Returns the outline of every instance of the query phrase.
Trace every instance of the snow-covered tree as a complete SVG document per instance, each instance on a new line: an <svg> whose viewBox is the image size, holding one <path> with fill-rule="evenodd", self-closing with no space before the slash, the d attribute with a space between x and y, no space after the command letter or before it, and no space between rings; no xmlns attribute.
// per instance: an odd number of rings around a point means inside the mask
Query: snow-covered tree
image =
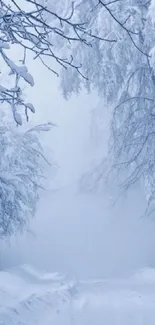
<svg viewBox="0 0 155 325"><path fill-rule="evenodd" d="M155 107L155 20L154 16L155 10L155 1L135 0L102 1L88 0L76 2L80 17L86 17L87 23L90 29L102 38L107 37L117 40L112 43L104 43L99 39L93 39L91 48L85 47L84 52L80 46L67 46L66 51L74 52L74 57L77 63L82 61L82 74L87 75L89 80L81 78L76 72L70 69L69 74L65 71L61 71L62 80L61 84L65 98L74 92L79 92L84 85L89 90L95 88L103 100L103 117L106 105L112 114L110 145L110 169L114 170L121 188L127 189L136 182L142 179L144 181L147 192L149 202L155 199L155 170L154 139L155 131L154 127ZM95 182L102 179L107 173L107 164L101 163L92 174Z"/></svg>
<svg viewBox="0 0 155 325"><path fill-rule="evenodd" d="M76 9L73 2L67 7L67 11L65 13L63 8L60 12L61 7L60 2L41 0L0 0L0 59L3 66L6 65L9 69L11 87L6 87L0 84L0 103L7 102L11 107L15 121L20 125L22 124L22 119L20 113L21 109L24 109L27 120L29 110L34 113L35 109L33 105L24 101L20 84L20 80L22 79L33 87L34 83L33 77L28 71L27 64L27 52L31 52L34 58L39 60L50 70L57 75L59 74L52 68L53 60L65 70L69 67L71 68L81 75L81 63L76 63L74 59L74 53L64 53L57 50L58 45L63 44L67 45L76 43L85 46L90 46L93 39L98 37L98 35L93 35L92 31L88 29L84 19L76 19L75 15ZM14 62L11 58L11 50L14 45L22 51L20 62ZM103 40L105 41L114 43L111 38L107 38ZM53 3L52 10L48 3L48 2Z"/></svg>
<svg viewBox="0 0 155 325"><path fill-rule="evenodd" d="M51 124L37 126L32 128L25 132L19 132L4 123L0 127L0 145L1 149L0 162L0 238L8 237L19 232L23 232L28 225L30 218L34 217L40 189L44 186L44 173L46 165L48 162L44 156L42 147L38 137L38 132L46 131L51 128Z"/></svg>
<svg viewBox="0 0 155 325"><path fill-rule="evenodd" d="M0 101L8 103L11 107L15 121L19 124L23 123L19 109L24 108L28 120L28 111L35 111L33 105L24 101L19 81L23 79L31 85L35 84L33 78L29 73L26 66L26 53L30 50L34 55L34 59L39 59L48 69L57 74L51 65L51 59L55 61L62 68L60 73L63 92L66 98L74 92L79 92L84 85L88 91L94 88L98 90L99 94L104 100L104 108L106 106L113 112L112 123L112 133L110 144L113 160L112 164L118 174L124 175L124 169L126 177L121 180L121 185L126 188L142 177L145 181L149 194L149 201L155 194L154 181L154 141L155 61L155 23L154 19L155 1L137 0L84 0L86 1L76 0L72 4L71 0L26 0L22 1L12 0L4 1L0 0L0 56L2 60L10 70L10 80L14 79L14 85L9 88L0 85ZM15 45L23 50L23 56L19 64L12 61L8 53L11 53L11 47Z"/></svg>
<svg viewBox="0 0 155 325"><path fill-rule="evenodd" d="M87 28L91 30L93 34L98 35L98 38L94 38L91 43L92 47L83 47L82 44L69 44L66 48L64 43L63 46L63 50L67 53L72 53L77 64L81 63L82 65L81 70L83 75L88 77L84 80L75 70L69 69L69 71L61 70L62 81L61 83L63 92L66 97L73 92L79 92L83 84L88 90L89 90L95 87L101 96L109 102L117 101L123 86L131 71L132 67L135 67L135 62L142 55L147 58L148 54L140 40L143 27L143 19L141 16L141 5L142 1L132 1L134 0L121 1L123 0L106 2L94 0L88 0L86 1L77 2L75 14L83 20L84 18L87 23ZM113 42L103 42L104 37L113 40Z"/></svg>
<svg viewBox="0 0 155 325"><path fill-rule="evenodd" d="M125 1L119 0L106 2L99 0L73 1L67 0L60 1L38 0L10 0L6 1L0 0L0 59L9 69L11 87L6 87L0 84L0 103L7 102L11 107L15 121L19 124L23 124L20 112L24 109L28 121L28 111L35 112L33 105L24 101L20 83L21 78L32 86L34 85L33 76L29 73L26 65L27 61L27 52L32 52L35 59L41 60L44 65L58 76L58 74L52 67L52 63L51 59L63 68L61 78L65 97L73 91L79 91L83 82L89 90L91 85L98 88L99 92L109 98L113 98L119 91L119 85L124 82L124 74L128 69L129 54L138 47L140 52L145 52L139 45L139 25L142 25L138 6L136 4L142 2L130 0ZM18 46L22 51L20 62L13 62L11 59L11 50L13 46ZM126 54L122 62L122 52Z"/></svg>
<svg viewBox="0 0 155 325"><path fill-rule="evenodd" d="M139 0L139 10L142 24L141 25L139 35L139 45L147 55L143 55L139 50L133 55L133 61L131 55L130 58L133 64L129 66L128 76L121 91L117 104L114 109L112 123L112 133L110 145L110 148L114 158L113 163L114 169L118 177L119 185L125 190L132 186L137 182L142 180L144 182L147 194L149 209L155 199L155 153L154 155L155 133L154 121L155 111L155 95L154 52L155 40L153 14L153 1L149 4Z"/></svg>

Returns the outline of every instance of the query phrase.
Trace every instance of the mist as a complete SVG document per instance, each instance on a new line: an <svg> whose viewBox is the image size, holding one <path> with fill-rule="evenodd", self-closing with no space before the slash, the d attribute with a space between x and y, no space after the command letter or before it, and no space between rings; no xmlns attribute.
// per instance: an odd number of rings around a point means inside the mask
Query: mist
<svg viewBox="0 0 155 325"><path fill-rule="evenodd" d="M56 124L52 131L44 136L42 140L48 158L54 160L58 166L53 174L53 168L47 170L48 190L41 192L36 215L30 225L31 233L27 233L23 236L14 238L1 245L1 265L6 268L21 264L30 264L38 268L73 275L78 278L95 277L109 277L118 276L145 267L154 266L155 224L152 219L142 217L146 205L145 196L142 190L136 188L125 197L122 197L113 208L110 203L109 194L101 191L95 193L79 192L79 181L82 175L90 169L94 163L98 161L98 157L106 154L107 140L107 131L105 127L103 142L98 148L94 146L91 136L91 122L92 110L99 104L97 93L87 94L83 91L79 96L74 96L67 101L63 99L59 86L59 80L40 64L29 61L29 69L35 78L35 87L31 90L26 90L29 101L33 102L36 108L36 113L31 119L30 124L37 124L50 121Z"/></svg>

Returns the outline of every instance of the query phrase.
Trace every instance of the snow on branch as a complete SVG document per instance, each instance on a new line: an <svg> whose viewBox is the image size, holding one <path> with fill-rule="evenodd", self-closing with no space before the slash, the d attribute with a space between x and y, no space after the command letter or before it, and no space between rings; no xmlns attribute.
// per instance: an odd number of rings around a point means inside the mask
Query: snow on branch
<svg viewBox="0 0 155 325"><path fill-rule="evenodd" d="M2 86L0 86L0 102L2 103L7 102L11 107L15 121L19 124L22 124L22 119L17 109L23 107L25 110L25 114L28 121L28 110L34 113L35 109L31 105L25 103L22 97L22 92L19 83L20 79L23 79L32 86L34 85L34 81L26 66L26 55L28 50L34 54L34 59L40 59L43 64L50 70L58 76L58 74L51 66L49 59L53 59L64 68L70 67L76 69L79 74L86 78L81 71L81 64L77 65L74 61L72 55L69 57L65 57L58 55L54 41L56 38L56 43L64 39L66 43L79 42L85 45L90 46L93 38L101 39L98 35L94 35L91 30L87 30L87 24L84 22L77 22L73 21L74 8L74 4L71 5L70 11L67 17L63 17L52 11L45 5L38 1L34 0L24 0L23 4L29 9L25 10L21 4L21 2L16 0L11 0L8 2L0 0L0 55L3 61L10 68L10 75L15 75L15 83L14 87L10 89ZM17 65L10 59L8 54L12 44L18 45L23 51L23 57L21 61L22 65ZM111 43L116 41L115 39L103 38L103 40ZM47 65L46 58L48 58L48 63ZM45 18L48 14L48 19Z"/></svg>
<svg viewBox="0 0 155 325"><path fill-rule="evenodd" d="M104 8L109 14L112 18L122 29L127 35L137 50L141 52L141 53L147 57L149 57L149 54L139 46L134 38L134 36L139 36L139 31L137 31L128 27L127 24L128 20L130 19L130 15L126 17L124 21L122 21L114 14L112 9L111 6L112 4L120 2L121 4L121 0L115 0L104 3L104 1L100 0L98 0L98 5L97 3L96 7L100 5L104 7Z"/></svg>
<svg viewBox="0 0 155 325"><path fill-rule="evenodd" d="M76 55L74 48L82 46L82 51L85 52L85 48L91 48L95 42L93 40L103 41L111 46L118 41L117 35L110 33L106 36L106 30L101 25L102 36L98 30L92 28L92 26L87 19L87 14L80 16L78 13L78 7L73 1L70 7L68 5L67 16L57 12L44 0L13 0L0 0L0 56L6 66L10 68L10 73L14 78L14 88L7 88L0 85L0 103L8 102L12 110L14 118L17 124L22 124L22 119L20 115L20 109L23 108L25 112L26 118L28 120L30 111L34 113L35 111L34 107L30 104L25 103L20 85L21 78L32 87L34 83L33 77L29 72L26 65L27 53L28 51L32 53L34 59L39 59L43 65L58 76L57 71L51 67L53 60L65 70L71 68L87 81L89 76L83 72L83 62L76 59ZM98 0L93 2L93 15L97 15L95 9L102 8L116 24L127 36L136 49L149 58L149 54L140 46L138 41L139 37L139 30L133 27L129 28L129 22L132 15L124 15L123 20L120 11L114 10L123 3L121 0L110 0L105 2L104 0ZM12 44L17 45L23 50L23 55L19 63L19 65L12 61L9 55ZM71 45L72 51L63 51ZM61 2L55 6L59 7ZM61 47L62 51L58 51Z"/></svg>

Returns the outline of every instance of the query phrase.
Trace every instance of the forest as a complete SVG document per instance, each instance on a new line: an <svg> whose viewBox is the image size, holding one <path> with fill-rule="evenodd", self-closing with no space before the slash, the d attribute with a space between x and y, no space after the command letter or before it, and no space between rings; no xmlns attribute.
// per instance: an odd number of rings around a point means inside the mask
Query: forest
<svg viewBox="0 0 155 325"><path fill-rule="evenodd" d="M155 319L154 303L155 299L155 255L154 251L155 239L155 157L154 142L155 130L154 126L155 116L155 0L0 0L0 166L0 324L5 325L29 324L48 325L53 322L57 325L66 324L103 324L105 320L107 325L154 325Z"/></svg>

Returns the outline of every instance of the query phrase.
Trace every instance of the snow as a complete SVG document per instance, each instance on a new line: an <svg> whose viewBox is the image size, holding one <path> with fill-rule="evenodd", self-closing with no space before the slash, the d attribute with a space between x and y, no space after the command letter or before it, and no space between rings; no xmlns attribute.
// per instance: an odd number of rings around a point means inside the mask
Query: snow
<svg viewBox="0 0 155 325"><path fill-rule="evenodd" d="M0 41L0 48L3 49L10 49L10 45L6 42Z"/></svg>
<svg viewBox="0 0 155 325"><path fill-rule="evenodd" d="M30 109L32 113L35 113L35 109L33 105L30 103L26 103L25 106Z"/></svg>
<svg viewBox="0 0 155 325"><path fill-rule="evenodd" d="M152 21L152 24L155 24L155 0L151 0L150 7L149 5L148 18L149 16Z"/></svg>
<svg viewBox="0 0 155 325"><path fill-rule="evenodd" d="M36 270L32 267L28 265L22 265L9 270L0 272L0 325L31 325L35 324L42 325L68 325L72 324L77 325L99 325L103 324L110 325L155 325L155 269L145 269L140 271L123 279L95 279L74 281L57 273L51 274L41 271Z"/></svg>
<svg viewBox="0 0 155 325"><path fill-rule="evenodd" d="M14 118L17 123L17 124L22 125L22 120L21 116L18 112L13 110L14 112Z"/></svg>
<svg viewBox="0 0 155 325"><path fill-rule="evenodd" d="M23 65L24 66L17 66L12 60L8 58L3 54L4 57L6 62L10 68L11 70L11 72L15 73L19 76L21 77L32 86L34 86L34 80L32 76L28 71L27 67Z"/></svg>

